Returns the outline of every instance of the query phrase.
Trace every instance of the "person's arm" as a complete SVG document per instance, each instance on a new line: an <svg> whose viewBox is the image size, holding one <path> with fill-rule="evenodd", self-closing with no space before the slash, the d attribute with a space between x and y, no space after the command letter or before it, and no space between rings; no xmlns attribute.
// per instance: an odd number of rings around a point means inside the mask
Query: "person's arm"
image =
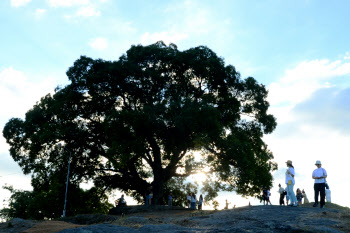
<svg viewBox="0 0 350 233"><path fill-rule="evenodd" d="M327 175L319 176L320 177L316 176L315 172L313 172L313 174L312 178L314 179L318 179L327 178ZM324 169L323 170L324 172Z"/></svg>
<svg viewBox="0 0 350 233"><path fill-rule="evenodd" d="M325 169L323 168L322 167L323 171L323 178L327 178L327 173Z"/></svg>
<svg viewBox="0 0 350 233"><path fill-rule="evenodd" d="M293 168L293 172L290 171L290 169L289 167L287 171L289 175L290 174L293 178L295 174L294 169Z"/></svg>

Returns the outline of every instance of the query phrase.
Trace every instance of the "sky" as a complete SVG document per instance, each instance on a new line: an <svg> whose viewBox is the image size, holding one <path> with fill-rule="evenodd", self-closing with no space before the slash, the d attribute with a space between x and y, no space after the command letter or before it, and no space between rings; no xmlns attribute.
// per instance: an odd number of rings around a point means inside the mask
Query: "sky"
<svg viewBox="0 0 350 233"><path fill-rule="evenodd" d="M305 189L309 199L313 202L313 187L312 172L315 168L315 161L320 159L328 174L327 180L332 194L332 202L350 207L349 190L349 179L346 175L350 161L350 29L350 1L302 0L287 1L273 0L248 0L244 1L232 0L170 0L129 1L113 0L0 0L0 125L1 131L10 118L15 117L24 118L25 113L42 97L53 92L56 87L67 85L69 81L65 73L82 54L95 59L116 60L133 45L148 45L161 40L168 44L175 43L181 51L201 45L207 46L224 59L226 65L234 65L243 78L252 76L269 90L270 113L276 117L278 125L273 133L263 137L274 156L274 161L278 163L279 169L273 173L274 179L271 198L272 204L278 204L277 188L280 182L283 187L287 160L292 160L296 173L296 181L295 188ZM1 133L0 138L0 185L9 184L19 189L30 190L30 176L24 176L20 168L9 155L9 148ZM226 198L233 205L261 204L256 200L240 198L231 193L221 193L218 199L222 208ZM0 200L6 199L10 193L0 188Z"/></svg>

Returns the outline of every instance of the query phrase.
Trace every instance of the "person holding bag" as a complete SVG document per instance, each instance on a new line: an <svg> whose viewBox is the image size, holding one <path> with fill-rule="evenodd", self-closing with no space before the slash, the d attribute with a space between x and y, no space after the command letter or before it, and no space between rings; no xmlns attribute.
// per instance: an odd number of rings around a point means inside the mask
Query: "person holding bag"
<svg viewBox="0 0 350 233"><path fill-rule="evenodd" d="M294 167L293 167L291 159L286 162L288 168L285 174L285 180L287 187L287 194L290 198L291 202L290 203L288 206L290 206L297 207L298 205L297 199L293 190L295 182L295 178L294 180L295 174Z"/></svg>
<svg viewBox="0 0 350 233"><path fill-rule="evenodd" d="M318 205L318 197L320 193L320 208L324 208L325 202L325 193L326 183L327 173L325 169L321 167L322 165L320 160L317 160L315 164L317 167L318 168L314 170L312 174L312 177L315 181L314 185L315 197L315 202L313 206L313 207L317 207Z"/></svg>

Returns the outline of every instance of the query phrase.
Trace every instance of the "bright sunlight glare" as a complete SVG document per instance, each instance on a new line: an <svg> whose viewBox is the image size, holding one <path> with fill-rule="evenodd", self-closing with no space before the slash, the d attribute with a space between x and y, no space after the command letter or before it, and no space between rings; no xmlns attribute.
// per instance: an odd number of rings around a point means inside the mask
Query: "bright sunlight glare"
<svg viewBox="0 0 350 233"><path fill-rule="evenodd" d="M193 176L191 177L193 181L195 181L199 183L203 183L207 178L207 175L203 172L199 172L190 176Z"/></svg>

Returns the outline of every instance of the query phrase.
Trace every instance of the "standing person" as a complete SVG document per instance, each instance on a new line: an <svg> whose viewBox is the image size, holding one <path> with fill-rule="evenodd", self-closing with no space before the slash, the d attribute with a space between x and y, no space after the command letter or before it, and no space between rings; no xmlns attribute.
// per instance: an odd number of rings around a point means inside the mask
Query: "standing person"
<svg viewBox="0 0 350 233"><path fill-rule="evenodd" d="M145 204L146 206L151 204L150 195L152 194L153 197L152 188L152 186L151 186L147 188L146 193L146 199Z"/></svg>
<svg viewBox="0 0 350 233"><path fill-rule="evenodd" d="M170 194L168 196L168 206L172 206L172 202L173 196L171 191Z"/></svg>
<svg viewBox="0 0 350 233"><path fill-rule="evenodd" d="M286 204L288 205L290 198L287 191L286 192L287 189L288 188L285 189L286 195Z"/></svg>
<svg viewBox="0 0 350 233"><path fill-rule="evenodd" d="M312 178L315 179L314 187L315 195L315 202L313 206L313 207L317 207L318 205L318 197L320 193L320 208L324 208L325 202L325 193L327 173L325 169L320 166L322 166L321 161L317 160L315 164L317 167L318 168L314 170L312 174Z"/></svg>
<svg viewBox="0 0 350 233"><path fill-rule="evenodd" d="M296 196L298 203L298 205L301 205L302 204L302 200L304 196L303 195L300 189L298 187Z"/></svg>
<svg viewBox="0 0 350 233"><path fill-rule="evenodd" d="M279 191L278 191L280 195L279 204L281 205L285 205L284 199L285 193L285 191L283 187L282 188L280 183L279 186Z"/></svg>
<svg viewBox="0 0 350 233"><path fill-rule="evenodd" d="M202 193L199 198L198 210L202 210L203 198Z"/></svg>
<svg viewBox="0 0 350 233"><path fill-rule="evenodd" d="M286 171L285 176L285 180L287 187L287 195L289 195L290 201L289 207L290 206L297 207L298 205L298 203L295 194L293 190L295 183L295 171L291 160L288 160L286 163L288 168Z"/></svg>
<svg viewBox="0 0 350 233"><path fill-rule="evenodd" d="M196 196L193 192L192 194L191 199L191 209L196 209Z"/></svg>
<svg viewBox="0 0 350 233"><path fill-rule="evenodd" d="M126 200L125 202L124 194L122 194L120 199L119 200L119 205L126 205Z"/></svg>
<svg viewBox="0 0 350 233"><path fill-rule="evenodd" d="M152 205L153 192L152 189L149 195L149 205Z"/></svg>
<svg viewBox="0 0 350 233"><path fill-rule="evenodd" d="M227 201L227 198L226 200L224 209L228 209L228 205L229 207L230 202Z"/></svg>
<svg viewBox="0 0 350 233"><path fill-rule="evenodd" d="M268 191L266 187L264 187L263 190L263 199L264 205L267 205L268 205L269 201ZM266 204L265 203L266 200Z"/></svg>
<svg viewBox="0 0 350 233"><path fill-rule="evenodd" d="M191 195L192 194L188 193L187 198L187 204L188 208L190 208L191 202Z"/></svg>

